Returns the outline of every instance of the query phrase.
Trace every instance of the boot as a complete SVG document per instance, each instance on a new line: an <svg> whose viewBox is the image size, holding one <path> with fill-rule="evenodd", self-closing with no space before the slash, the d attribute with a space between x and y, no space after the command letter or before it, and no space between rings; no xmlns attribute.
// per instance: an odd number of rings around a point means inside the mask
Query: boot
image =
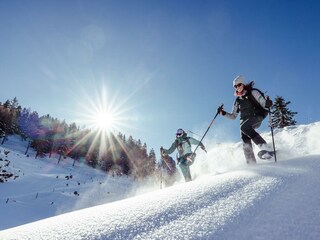
<svg viewBox="0 0 320 240"><path fill-rule="evenodd" d="M256 159L253 151L252 144L250 143L244 143L243 145L243 149L247 164L256 164Z"/></svg>

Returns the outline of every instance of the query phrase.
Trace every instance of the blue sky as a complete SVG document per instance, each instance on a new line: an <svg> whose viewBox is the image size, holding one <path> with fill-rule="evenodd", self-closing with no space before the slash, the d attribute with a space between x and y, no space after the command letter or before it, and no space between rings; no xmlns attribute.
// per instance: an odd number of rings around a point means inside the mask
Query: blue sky
<svg viewBox="0 0 320 240"><path fill-rule="evenodd" d="M225 109L230 112L234 100L232 82L235 76L242 74L248 81L255 80L257 87L273 98L278 95L291 102L290 109L298 112L295 118L299 125L320 120L319 98L320 36L320 3L316 1L238 1L161 0L111 1L31 1L1 0L0 5L0 80L2 87L0 102L17 97L22 107L29 107L41 115L48 114L70 123L75 122L81 125L88 116L93 114L96 106L108 107L117 117L117 125L114 129L147 143L149 149L154 148L157 154L159 146L168 147L174 139L176 129L181 127L200 134L204 133L221 103L225 103ZM232 121L218 116L206 137L220 141L239 141L239 119ZM268 129L266 120L260 131Z"/></svg>

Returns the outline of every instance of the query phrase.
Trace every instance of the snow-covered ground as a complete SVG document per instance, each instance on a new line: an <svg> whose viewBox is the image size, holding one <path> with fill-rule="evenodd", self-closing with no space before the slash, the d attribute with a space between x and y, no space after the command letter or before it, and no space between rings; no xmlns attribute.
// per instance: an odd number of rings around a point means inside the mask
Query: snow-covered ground
<svg viewBox="0 0 320 240"><path fill-rule="evenodd" d="M53 163L48 159L41 159L28 158L23 155L24 147L19 151L18 147L10 146L11 151L7 156L16 171L24 173L15 180L0 184L0 199L1 225L0 239L239 239L320 239L320 190L318 186L320 179L320 122L275 131L276 145L278 149L278 162L259 160L256 166L246 166L240 143L216 143L209 138L205 144L208 150L208 154L199 151L196 163L190 168L196 180L186 183L180 182L169 188L159 189L158 183L141 186L130 179L107 176L100 172L78 166L72 168L72 162L65 161L64 165ZM101 205L54 216L60 213L96 204ZM1 149L0 158L6 158L4 151L9 141ZM272 138L268 132L262 135L270 142ZM20 224L44 218L53 217L22 225ZM72 173L73 178L68 180L64 177ZM99 194L106 194L100 199ZM96 203L88 203L97 199ZM80 195L74 195L75 190ZM104 201L110 203L100 204ZM18 227L6 229L12 226Z"/></svg>
<svg viewBox="0 0 320 240"><path fill-rule="evenodd" d="M0 173L4 170L9 173L13 173L13 177L8 179L6 183L0 183L0 209L1 215L4 220L0 222L0 230L38 220L54 216L59 214L114 201L136 195L137 191L141 192L140 184L136 182L131 178L108 175L101 171L92 168L82 163L76 162L73 167L73 160L69 158L62 159L58 165L59 155L54 155L50 158L48 157L35 159L35 153L31 148L28 152L28 157L24 154L27 148L28 143L15 136L9 137L9 141L0 146Z"/></svg>

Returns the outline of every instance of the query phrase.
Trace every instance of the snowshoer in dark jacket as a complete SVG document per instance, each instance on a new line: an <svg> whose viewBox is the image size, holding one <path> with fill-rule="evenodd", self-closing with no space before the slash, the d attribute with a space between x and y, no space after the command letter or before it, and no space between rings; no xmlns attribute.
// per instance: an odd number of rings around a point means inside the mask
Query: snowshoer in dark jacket
<svg viewBox="0 0 320 240"><path fill-rule="evenodd" d="M196 155L196 154L192 152L191 145L199 145L204 150L205 150L205 146L199 141L191 137L188 137L186 132L182 129L180 127L177 131L176 135L176 139L168 150L164 149L161 146L161 151L165 154L169 154L173 153L177 148L178 152L178 164L184 177L186 182L190 181L192 180L190 171L190 167L194 162Z"/></svg>
<svg viewBox="0 0 320 240"><path fill-rule="evenodd" d="M267 109L272 106L272 101L267 97L266 99L263 95L260 90L253 88L253 82L246 84L245 80L243 76L237 76L233 81L233 85L235 89L235 93L236 99L234 103L233 108L231 114L221 109L220 114L230 119L235 119L240 112L240 125L241 139L243 143L243 148L245 157L248 164L255 164L256 161L252 146L252 141L262 150L272 151L272 149L260 135L255 129L259 128L262 122L267 115L268 111ZM265 156L266 159L272 156Z"/></svg>

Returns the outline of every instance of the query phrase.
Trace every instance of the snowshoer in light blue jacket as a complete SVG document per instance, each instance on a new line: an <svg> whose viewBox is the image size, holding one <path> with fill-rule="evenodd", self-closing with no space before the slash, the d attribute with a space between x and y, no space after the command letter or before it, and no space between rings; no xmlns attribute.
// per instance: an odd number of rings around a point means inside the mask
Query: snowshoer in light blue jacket
<svg viewBox="0 0 320 240"><path fill-rule="evenodd" d="M178 152L178 159L177 157L178 164L184 176L186 182L190 181L192 180L190 171L190 167L193 163L195 159L196 155L196 154L192 152L191 145L199 145L204 150L205 150L205 146L199 141L191 137L188 137L186 132L183 129L179 128L176 134L176 138L169 149L165 149L161 146L161 151L165 154L169 154L173 153L177 148Z"/></svg>

